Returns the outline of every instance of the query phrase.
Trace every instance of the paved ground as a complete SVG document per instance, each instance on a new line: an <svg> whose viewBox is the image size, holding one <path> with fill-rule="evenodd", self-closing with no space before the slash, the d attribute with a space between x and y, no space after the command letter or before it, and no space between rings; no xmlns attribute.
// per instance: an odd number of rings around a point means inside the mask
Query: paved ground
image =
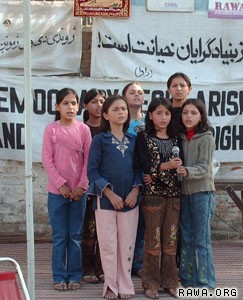
<svg viewBox="0 0 243 300"><path fill-rule="evenodd" d="M84 283L83 284L81 289L77 291L59 292L53 290L51 282L51 267L50 263L51 259L51 243L37 243L35 246L35 266L36 276L35 281L36 285L35 290L35 300L60 299L70 300L75 299L101 299L102 284L92 285ZM213 247L214 257L218 287L223 288L230 287L234 287L238 289L238 295L237 299L243 299L243 241L231 242L221 242L214 242ZM17 260L21 267L23 273L26 279L27 266L26 243L11 243L7 244L0 244L0 256L7 256ZM132 299L145 299L139 278L135 277L133 278L136 292L136 296ZM10 270L12 269L11 265L0 262L0 271ZM162 291L160 293L160 299L169 300L175 299ZM216 297L204 298L205 299L216 299ZM229 297L226 299L235 299L237 298ZM190 298L183 297L180 299L188 299ZM196 297L192 297L189 299L196 299ZM8 299L12 300L16 299Z"/></svg>

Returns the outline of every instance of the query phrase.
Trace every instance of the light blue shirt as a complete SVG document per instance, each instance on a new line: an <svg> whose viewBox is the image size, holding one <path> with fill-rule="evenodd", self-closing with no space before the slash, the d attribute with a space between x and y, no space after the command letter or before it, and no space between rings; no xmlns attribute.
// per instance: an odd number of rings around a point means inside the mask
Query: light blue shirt
<svg viewBox="0 0 243 300"><path fill-rule="evenodd" d="M138 119L130 121L129 127L127 132L130 134L137 136L137 133L141 131L144 131L145 127L145 125L144 118L141 120L136 120Z"/></svg>

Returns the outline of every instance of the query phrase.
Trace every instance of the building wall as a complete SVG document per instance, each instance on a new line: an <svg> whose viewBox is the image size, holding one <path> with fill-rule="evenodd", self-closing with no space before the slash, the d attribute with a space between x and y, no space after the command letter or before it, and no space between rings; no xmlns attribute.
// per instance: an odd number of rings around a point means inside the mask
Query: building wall
<svg viewBox="0 0 243 300"><path fill-rule="evenodd" d="M82 41L82 47L83 47L81 63L81 70L82 76L86 77L90 77L90 73L91 55L91 43L92 33L90 28L88 27L83 30Z"/></svg>
<svg viewBox="0 0 243 300"><path fill-rule="evenodd" d="M0 230L0 234L26 234L25 188L25 169L24 162L5 160L0 160ZM228 239L232 238L237 239L241 238L242 222L242 215L239 209L225 191L217 191L216 198L217 205L215 214L212 225L213 235L214 239ZM43 170L41 163L33 163L33 201L35 232L36 237L50 237L51 230L48 222L47 201L47 193L45 187L47 179L46 175ZM221 168L217 176L219 178L229 178L230 170L233 164L221 164ZM243 177L242 172L234 171L236 172L231 178L240 176ZM240 192L236 193L240 196Z"/></svg>
<svg viewBox="0 0 243 300"><path fill-rule="evenodd" d="M25 193L25 167L23 162L8 160L0 160L0 233L9 234L24 234L26 231L26 216ZM47 194L45 189L46 181L46 175L43 170L41 163L33 163L33 201L34 215L35 233L40 236L49 236L50 232L50 228L48 224L47 201Z"/></svg>

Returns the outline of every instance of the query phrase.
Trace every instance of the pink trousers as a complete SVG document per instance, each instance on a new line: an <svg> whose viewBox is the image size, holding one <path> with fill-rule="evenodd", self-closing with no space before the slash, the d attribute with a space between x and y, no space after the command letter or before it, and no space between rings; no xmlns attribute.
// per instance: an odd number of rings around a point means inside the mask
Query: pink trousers
<svg viewBox="0 0 243 300"><path fill-rule="evenodd" d="M127 212L122 212L110 210L100 209L100 204L98 199L98 207L95 211L96 223L98 239L100 250L101 260L105 278L103 290L103 298L108 288L110 288L118 297L118 294L128 294L135 295L134 287L131 276L131 272L136 236L138 220L138 206L135 208Z"/></svg>

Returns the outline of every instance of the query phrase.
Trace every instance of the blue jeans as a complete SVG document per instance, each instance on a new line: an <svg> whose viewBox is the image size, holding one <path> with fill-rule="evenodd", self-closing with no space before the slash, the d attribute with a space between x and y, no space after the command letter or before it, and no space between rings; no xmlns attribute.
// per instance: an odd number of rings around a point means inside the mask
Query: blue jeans
<svg viewBox="0 0 243 300"><path fill-rule="evenodd" d="M181 195L180 236L180 276L181 284L185 287L191 286L194 287L200 287L215 288L216 282L213 261L211 242L211 230L210 226L212 217L215 209L215 196L213 192L200 192L189 195Z"/></svg>
<svg viewBox="0 0 243 300"><path fill-rule="evenodd" d="M136 275L138 271L142 270L143 265L144 247L144 241L145 227L145 223L143 214L141 206L141 203L139 206L139 218L138 223L137 234L136 238L134 255L132 267L132 274L135 275Z"/></svg>
<svg viewBox="0 0 243 300"><path fill-rule="evenodd" d="M82 250L81 246L83 223L86 201L84 196L81 197L80 201L70 201L70 199L66 199L61 195L50 193L48 193L48 208L49 218L52 229L52 262L53 282L68 282L73 281L80 282L82 275Z"/></svg>

